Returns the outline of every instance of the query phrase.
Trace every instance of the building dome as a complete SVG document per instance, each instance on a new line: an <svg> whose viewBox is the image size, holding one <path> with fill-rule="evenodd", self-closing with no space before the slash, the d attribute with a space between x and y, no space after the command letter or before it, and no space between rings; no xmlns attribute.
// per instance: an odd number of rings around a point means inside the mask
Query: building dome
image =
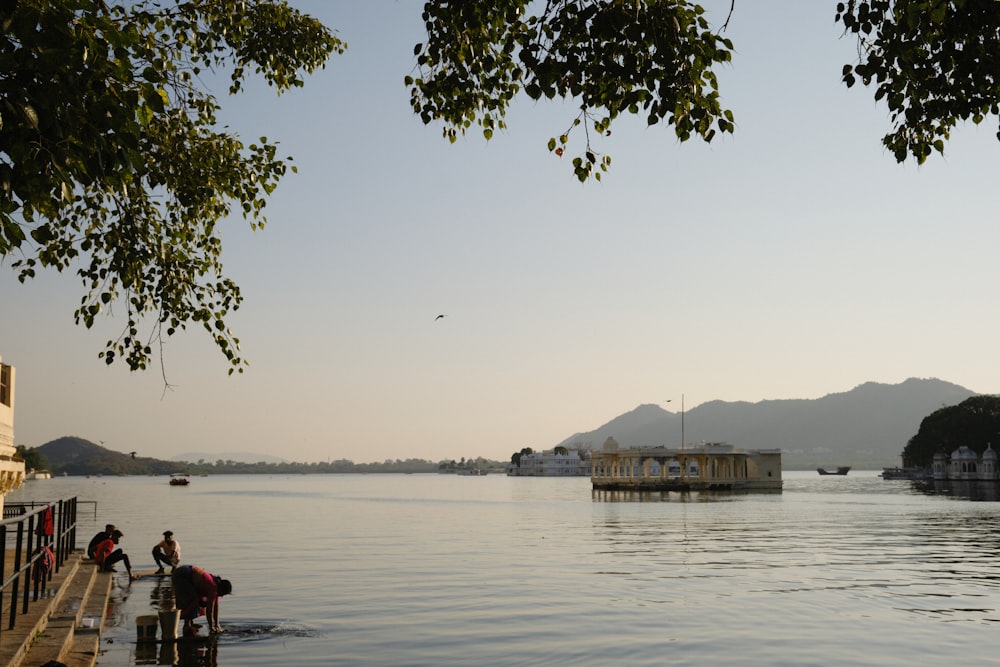
<svg viewBox="0 0 1000 667"><path fill-rule="evenodd" d="M953 452L951 457L952 461L978 461L978 456L975 451L966 446L961 446Z"/></svg>
<svg viewBox="0 0 1000 667"><path fill-rule="evenodd" d="M998 456L997 452L994 449L993 451L990 443L988 443L986 449L983 454L983 461L991 460L996 461Z"/></svg>

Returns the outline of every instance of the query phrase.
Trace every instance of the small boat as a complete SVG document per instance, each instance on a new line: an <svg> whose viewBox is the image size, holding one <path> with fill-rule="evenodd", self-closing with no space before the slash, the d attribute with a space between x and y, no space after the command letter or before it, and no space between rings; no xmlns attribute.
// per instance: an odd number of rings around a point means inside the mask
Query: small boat
<svg viewBox="0 0 1000 667"><path fill-rule="evenodd" d="M185 486L189 484L190 480L188 474L184 473L175 473L170 476L169 484L173 486Z"/></svg>
<svg viewBox="0 0 1000 667"><path fill-rule="evenodd" d="M907 480L925 480L931 478L931 473L927 469L919 468L906 468L894 467L892 468L883 468L883 472L878 476L886 480L906 479Z"/></svg>
<svg viewBox="0 0 1000 667"><path fill-rule="evenodd" d="M839 475L843 476L848 474L848 473L852 466L839 466L834 470L830 470L821 467L817 468L817 472L821 475Z"/></svg>

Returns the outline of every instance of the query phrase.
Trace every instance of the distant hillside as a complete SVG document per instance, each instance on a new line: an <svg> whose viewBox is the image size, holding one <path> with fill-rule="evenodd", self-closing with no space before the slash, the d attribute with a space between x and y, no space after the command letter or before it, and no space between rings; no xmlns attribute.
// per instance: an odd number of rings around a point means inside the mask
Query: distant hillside
<svg viewBox="0 0 1000 667"><path fill-rule="evenodd" d="M75 475L148 475L181 472L193 475L224 474L295 474L398 473L457 473L463 468L473 467L503 471L507 461L492 461L484 458L468 459L462 465L452 461L434 462L422 459L412 459L358 464L345 460L314 463L288 462L276 457L250 453L194 454L199 459L191 462L165 461L115 452L78 437L62 437L34 449L48 461L48 467L56 474L65 473Z"/></svg>
<svg viewBox="0 0 1000 667"><path fill-rule="evenodd" d="M787 468L807 468L832 465L850 465L860 469L873 469L900 464L900 455L908 440L917 433L922 419L941 407L955 405L976 394L960 386L940 380L912 378L895 385L868 382L843 393L831 394L818 399L765 400L757 403L713 401L699 405L684 412L684 440L689 445L703 442L727 442L741 448L753 449L779 447L783 450L783 466ZM585 445L600 447L608 437L614 437L622 447L664 445L675 447L681 442L681 415L651 404L639 406L590 432L576 434L557 444L567 447Z"/></svg>
<svg viewBox="0 0 1000 667"><path fill-rule="evenodd" d="M164 461L148 457L133 456L129 453L116 452L82 438L67 436L46 443L35 449L48 461L50 470L54 474L66 473L72 475L103 474L147 475L152 474L167 474L186 471L186 467L183 463Z"/></svg>

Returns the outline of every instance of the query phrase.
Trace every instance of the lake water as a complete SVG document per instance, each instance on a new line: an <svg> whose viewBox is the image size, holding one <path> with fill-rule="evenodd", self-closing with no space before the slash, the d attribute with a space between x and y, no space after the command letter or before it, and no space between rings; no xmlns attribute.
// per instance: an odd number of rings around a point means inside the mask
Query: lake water
<svg viewBox="0 0 1000 667"><path fill-rule="evenodd" d="M846 477L822 477L813 472L786 472L784 493L760 495L658 495L641 500L592 493L588 479L380 475L235 476L194 477L189 487L170 487L165 477L62 478L29 482L8 497L8 502L72 497L97 502L96 517L82 504L81 548L108 521L125 532L121 545L137 568L153 568L150 550L166 528L175 531L185 561L232 580L235 592L221 603L221 623L233 629L204 652L153 653L136 644L135 616L154 613L170 580L144 579L129 585L119 572L100 659L101 667L149 664L244 666L641 665L831 665L996 664L1000 611L1000 503L922 493L906 481L882 481L874 471L853 471Z"/></svg>

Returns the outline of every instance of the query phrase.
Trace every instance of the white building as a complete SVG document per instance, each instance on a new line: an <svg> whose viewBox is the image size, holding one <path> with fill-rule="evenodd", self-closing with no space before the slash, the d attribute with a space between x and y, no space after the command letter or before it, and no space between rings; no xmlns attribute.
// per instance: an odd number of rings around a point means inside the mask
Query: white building
<svg viewBox="0 0 1000 667"><path fill-rule="evenodd" d="M566 454L558 453L554 450L521 455L519 465L512 462L508 465L506 471L508 476L590 476L590 451L569 449Z"/></svg>
<svg viewBox="0 0 1000 667"><path fill-rule="evenodd" d="M998 474L998 453L988 444L981 457L973 450L966 446L962 446L952 452L950 456L944 453L936 453L933 458L932 469L933 479L940 481L1000 481Z"/></svg>
<svg viewBox="0 0 1000 667"><path fill-rule="evenodd" d="M14 428L15 369L11 366L3 364L0 358L0 512L2 512L5 495L22 484L25 476L25 469L23 461L15 461Z"/></svg>

